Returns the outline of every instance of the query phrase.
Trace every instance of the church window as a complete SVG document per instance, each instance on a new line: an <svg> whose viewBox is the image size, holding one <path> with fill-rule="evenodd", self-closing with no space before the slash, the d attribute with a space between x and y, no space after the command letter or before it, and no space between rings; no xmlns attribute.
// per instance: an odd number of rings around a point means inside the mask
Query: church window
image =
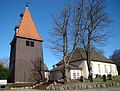
<svg viewBox="0 0 120 91"><path fill-rule="evenodd" d="M77 71L73 70L73 79L76 79L76 72Z"/></svg>
<svg viewBox="0 0 120 91"><path fill-rule="evenodd" d="M107 69L106 65L104 65L105 71L105 73L107 73Z"/></svg>
<svg viewBox="0 0 120 91"><path fill-rule="evenodd" d="M77 75L77 79L81 78L80 77L80 74L78 70Z"/></svg>
<svg viewBox="0 0 120 91"><path fill-rule="evenodd" d="M110 65L110 73L112 73L112 65Z"/></svg>
<svg viewBox="0 0 120 91"><path fill-rule="evenodd" d="M76 73L74 71L73 75L73 79L76 79Z"/></svg>
<svg viewBox="0 0 120 91"><path fill-rule="evenodd" d="M100 66L100 64L98 64L98 72L101 73Z"/></svg>
<svg viewBox="0 0 120 91"><path fill-rule="evenodd" d="M26 41L26 46L29 46L29 41Z"/></svg>
<svg viewBox="0 0 120 91"><path fill-rule="evenodd" d="M34 43L35 42L31 41L31 46L34 47Z"/></svg>
<svg viewBox="0 0 120 91"><path fill-rule="evenodd" d="M28 41L27 39L26 44L26 46L29 46L34 47L34 42L32 41Z"/></svg>

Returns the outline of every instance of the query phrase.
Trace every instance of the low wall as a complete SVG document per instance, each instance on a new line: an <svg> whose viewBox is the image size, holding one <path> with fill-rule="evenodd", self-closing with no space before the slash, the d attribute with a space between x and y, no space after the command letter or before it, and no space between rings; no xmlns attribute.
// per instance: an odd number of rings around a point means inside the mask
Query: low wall
<svg viewBox="0 0 120 91"><path fill-rule="evenodd" d="M107 83L109 82L105 82L103 83L81 83L77 84L79 83L75 84L68 84L70 85L65 84L61 86L60 84L60 86L56 85L50 85L45 89L48 90L76 90L87 89L98 88L102 88L115 87L120 87L120 82L115 82Z"/></svg>

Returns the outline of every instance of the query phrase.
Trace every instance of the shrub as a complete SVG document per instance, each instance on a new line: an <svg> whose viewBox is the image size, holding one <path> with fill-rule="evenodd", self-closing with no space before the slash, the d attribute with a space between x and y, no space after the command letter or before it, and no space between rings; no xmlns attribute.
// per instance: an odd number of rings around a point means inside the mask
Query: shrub
<svg viewBox="0 0 120 91"><path fill-rule="evenodd" d="M89 78L90 82L93 82L93 75L91 75L93 74L89 75Z"/></svg>
<svg viewBox="0 0 120 91"><path fill-rule="evenodd" d="M98 78L98 74L96 74L96 78Z"/></svg>
<svg viewBox="0 0 120 91"><path fill-rule="evenodd" d="M80 77L80 82L83 82L83 76Z"/></svg>
<svg viewBox="0 0 120 91"><path fill-rule="evenodd" d="M9 69L5 67L1 64L0 65L0 78L1 80L6 79L8 79L10 73Z"/></svg>
<svg viewBox="0 0 120 91"><path fill-rule="evenodd" d="M103 75L103 82L106 82L106 75Z"/></svg>
<svg viewBox="0 0 120 91"><path fill-rule="evenodd" d="M112 75L110 74L107 75L108 80L112 80Z"/></svg>

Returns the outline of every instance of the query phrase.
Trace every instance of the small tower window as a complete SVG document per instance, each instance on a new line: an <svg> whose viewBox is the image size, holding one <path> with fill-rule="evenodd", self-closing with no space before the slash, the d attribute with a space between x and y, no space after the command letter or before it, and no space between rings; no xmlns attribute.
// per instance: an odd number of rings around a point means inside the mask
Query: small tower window
<svg viewBox="0 0 120 91"><path fill-rule="evenodd" d="M29 46L30 42L29 44L29 41L26 41L26 46Z"/></svg>
<svg viewBox="0 0 120 91"><path fill-rule="evenodd" d="M34 43L35 42L31 41L31 46L34 47Z"/></svg>
<svg viewBox="0 0 120 91"><path fill-rule="evenodd" d="M32 41L28 41L27 39L26 44L26 46L34 47L34 42Z"/></svg>

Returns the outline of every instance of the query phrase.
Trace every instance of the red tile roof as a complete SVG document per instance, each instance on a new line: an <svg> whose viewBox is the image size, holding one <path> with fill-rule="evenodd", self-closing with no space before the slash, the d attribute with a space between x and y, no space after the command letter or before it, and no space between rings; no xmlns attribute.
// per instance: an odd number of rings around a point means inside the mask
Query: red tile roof
<svg viewBox="0 0 120 91"><path fill-rule="evenodd" d="M26 38L33 39L41 41L43 41L39 34L37 29L34 23L28 8L27 6L24 12L23 16L18 27L18 30L16 32L16 36Z"/></svg>

